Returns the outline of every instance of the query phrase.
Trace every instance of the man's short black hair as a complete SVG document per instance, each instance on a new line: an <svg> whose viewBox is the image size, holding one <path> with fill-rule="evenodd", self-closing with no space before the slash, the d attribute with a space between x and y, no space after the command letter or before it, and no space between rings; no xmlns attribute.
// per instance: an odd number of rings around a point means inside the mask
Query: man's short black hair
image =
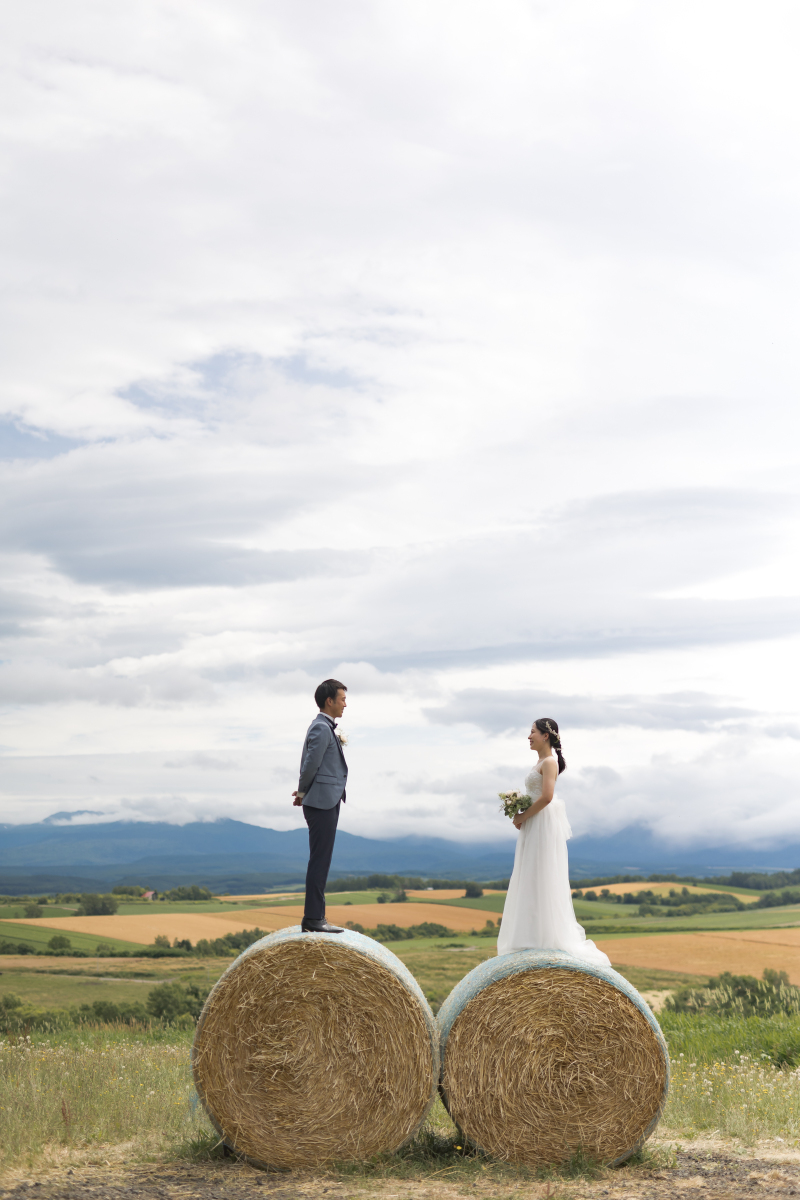
<svg viewBox="0 0 800 1200"><path fill-rule="evenodd" d="M314 696L318 709L323 710L327 699L336 699L339 689L347 691L347 686L335 679L327 679L317 687Z"/></svg>

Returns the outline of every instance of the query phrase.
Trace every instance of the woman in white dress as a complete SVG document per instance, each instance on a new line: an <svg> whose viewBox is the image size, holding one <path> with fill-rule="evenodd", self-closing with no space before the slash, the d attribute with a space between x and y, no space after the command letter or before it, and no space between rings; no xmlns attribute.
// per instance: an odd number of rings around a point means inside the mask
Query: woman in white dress
<svg viewBox="0 0 800 1200"><path fill-rule="evenodd" d="M534 721L528 738L531 749L537 753L538 761L526 777L524 791L534 799L532 805L514 818L514 824L520 832L498 940L498 954L505 954L524 949L558 949L595 965L610 966L610 960L585 934L574 915L568 873L567 839L572 836L563 801L554 795L558 775L565 769L557 723L549 717Z"/></svg>

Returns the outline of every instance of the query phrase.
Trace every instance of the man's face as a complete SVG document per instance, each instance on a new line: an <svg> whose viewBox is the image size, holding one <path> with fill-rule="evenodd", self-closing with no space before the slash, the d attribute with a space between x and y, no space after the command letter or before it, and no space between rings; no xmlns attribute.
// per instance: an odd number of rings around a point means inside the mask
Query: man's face
<svg viewBox="0 0 800 1200"><path fill-rule="evenodd" d="M335 699L327 699L323 711L332 718L337 719L341 717L346 706L346 693L344 689L338 689L337 694Z"/></svg>

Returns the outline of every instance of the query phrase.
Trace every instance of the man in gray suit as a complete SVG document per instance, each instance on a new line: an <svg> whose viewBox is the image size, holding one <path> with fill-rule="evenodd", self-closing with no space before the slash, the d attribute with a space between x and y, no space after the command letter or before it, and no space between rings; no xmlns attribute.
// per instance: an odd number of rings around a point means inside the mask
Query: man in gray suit
<svg viewBox="0 0 800 1200"><path fill-rule="evenodd" d="M303 806L303 814L309 829L310 856L307 870L304 914L301 927L303 931L337 934L344 930L328 923L325 916L325 889L333 851L341 801L346 801L346 784L348 771L340 741L335 733L337 720L346 708L346 686L337 680L329 679L319 685L315 692L315 700L320 711L308 729L303 748L298 788L294 793L294 806Z"/></svg>

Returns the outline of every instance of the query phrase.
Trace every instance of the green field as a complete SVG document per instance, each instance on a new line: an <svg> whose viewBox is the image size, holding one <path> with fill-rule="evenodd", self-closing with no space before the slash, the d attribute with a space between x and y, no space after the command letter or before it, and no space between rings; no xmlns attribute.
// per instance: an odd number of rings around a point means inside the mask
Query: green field
<svg viewBox="0 0 800 1200"><path fill-rule="evenodd" d="M164 960L150 960L143 964L132 964L127 960L111 959L87 964L86 960L63 958L55 965L41 966L33 956L23 967L16 961L12 970L5 969L0 957L0 996L9 993L18 995L25 1003L48 1009L67 1008L99 1000L120 1003L146 999L148 991L159 982L171 980L197 984L209 990L232 960L227 958ZM411 970L435 1010L460 979L475 966L496 954L495 940L458 935L450 939L411 939L390 944L390 948ZM687 984L701 985L707 981L689 974L625 967L621 972L638 988L646 990L672 989Z"/></svg>
<svg viewBox="0 0 800 1200"><path fill-rule="evenodd" d="M158 983L157 979L140 980L53 975L42 972L17 970L13 971L0 971L0 996L10 994L18 996L24 1003L46 1009L67 1008L100 1000L119 1004L125 1002L145 1002L150 989Z"/></svg>
<svg viewBox="0 0 800 1200"><path fill-rule="evenodd" d="M487 895L477 898L459 898L451 900L441 900L435 899L435 892L430 899L421 900L416 898L411 902L422 903L431 903L455 907L461 907L482 910L493 913L502 913L507 893L499 893L492 895Z"/></svg>
<svg viewBox="0 0 800 1200"><path fill-rule="evenodd" d="M573 904L576 917L592 936L605 934L612 935L670 933L701 931L763 929L800 926L800 906L796 905L774 908L745 909L737 912L698 914L691 916L669 917L665 915L642 917L638 916L638 906L596 901L574 899ZM434 895L422 901L415 898L411 903L428 903L448 907L467 908L494 914L502 914L506 896L502 893L472 899L462 898L450 900L436 899ZM328 903L335 903L333 897L328 897ZM750 892L755 898L762 893ZM732 891L742 891L745 889L726 889Z"/></svg>
<svg viewBox="0 0 800 1200"><path fill-rule="evenodd" d="M56 917L69 916L76 912L78 905L61 905L49 904L41 907L43 916ZM0 919L25 919L25 905L15 904L0 904Z"/></svg>
<svg viewBox="0 0 800 1200"><path fill-rule="evenodd" d="M671 918L628 916L617 911L612 918L596 915L595 910L599 905L581 903L576 901L574 905L577 918L588 929L596 933L618 933L622 925L626 931L644 934L654 933L760 929L800 926L800 910L798 906L726 913L713 913Z"/></svg>
<svg viewBox="0 0 800 1200"><path fill-rule="evenodd" d="M7 940L14 943L25 942L36 950L46 952L50 938L60 933L69 938L72 948L93 954L99 942L110 945L114 950L125 950L134 951L141 950L141 944L94 934L85 934L54 929L38 924L34 920L29 924L16 924L0 921L0 940ZM2 959L0 955L0 970L2 966Z"/></svg>

